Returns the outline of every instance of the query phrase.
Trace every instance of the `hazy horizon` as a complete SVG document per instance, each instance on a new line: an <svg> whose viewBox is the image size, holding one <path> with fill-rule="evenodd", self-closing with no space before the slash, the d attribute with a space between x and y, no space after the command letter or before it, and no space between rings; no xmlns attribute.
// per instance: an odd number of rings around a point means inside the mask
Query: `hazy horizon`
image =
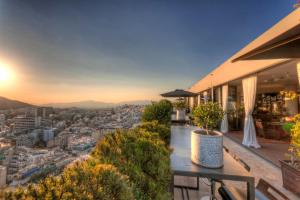
<svg viewBox="0 0 300 200"><path fill-rule="evenodd" d="M293 10L294 0L270 1L261 1L257 0L249 1L228 0L213 2L207 0L184 3L180 1L80 1L46 1L30 0L26 1L8 0L1 0L0 5L0 75L2 67L10 74L10 78L0 76L0 97L1 96L37 105L55 103L75 102L89 100L114 103L126 101L147 100L158 100L161 93L178 88L188 88L194 83L225 60L276 23Z"/></svg>

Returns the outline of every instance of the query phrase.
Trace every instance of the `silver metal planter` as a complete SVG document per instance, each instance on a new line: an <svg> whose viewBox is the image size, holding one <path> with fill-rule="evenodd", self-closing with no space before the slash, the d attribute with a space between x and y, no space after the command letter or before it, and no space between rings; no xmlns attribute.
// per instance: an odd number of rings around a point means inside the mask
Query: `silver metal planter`
<svg viewBox="0 0 300 200"><path fill-rule="evenodd" d="M205 132L205 130L194 130L191 134L191 160L196 164L209 168L219 168L223 166L223 136L222 132L214 131L214 135L209 135L201 134L201 132Z"/></svg>

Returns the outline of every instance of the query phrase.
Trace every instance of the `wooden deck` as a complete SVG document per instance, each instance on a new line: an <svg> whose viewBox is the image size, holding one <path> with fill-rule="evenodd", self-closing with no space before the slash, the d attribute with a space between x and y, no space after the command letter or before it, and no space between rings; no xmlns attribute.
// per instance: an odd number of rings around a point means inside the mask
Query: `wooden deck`
<svg viewBox="0 0 300 200"><path fill-rule="evenodd" d="M275 166L280 167L279 159L280 160L286 159L285 155L288 151L289 143L285 141L283 141L268 139L258 137L258 142L261 146L262 147L258 149L250 148L245 147L261 157L275 165ZM241 131L234 131L224 134L224 135L239 144L242 144L243 136L243 132Z"/></svg>

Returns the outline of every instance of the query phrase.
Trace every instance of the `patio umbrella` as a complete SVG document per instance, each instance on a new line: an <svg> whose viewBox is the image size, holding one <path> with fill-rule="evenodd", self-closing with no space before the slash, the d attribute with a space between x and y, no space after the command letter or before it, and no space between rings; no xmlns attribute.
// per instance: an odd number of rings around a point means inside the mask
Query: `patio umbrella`
<svg viewBox="0 0 300 200"><path fill-rule="evenodd" d="M176 89L176 90L168 92L161 94L161 96L166 97L191 97L198 96L196 95L198 94L194 93L180 89Z"/></svg>
<svg viewBox="0 0 300 200"><path fill-rule="evenodd" d="M280 35L269 42L251 51L236 58L231 62L234 62L244 60L252 60L271 59L275 59L296 58L300 58L300 24L292 29Z"/></svg>

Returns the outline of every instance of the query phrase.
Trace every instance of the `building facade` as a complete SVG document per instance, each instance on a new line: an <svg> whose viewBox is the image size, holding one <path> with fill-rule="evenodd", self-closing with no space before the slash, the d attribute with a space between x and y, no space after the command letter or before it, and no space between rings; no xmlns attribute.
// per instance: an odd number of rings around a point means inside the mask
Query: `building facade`
<svg viewBox="0 0 300 200"><path fill-rule="evenodd" d="M299 113L299 95L300 89L299 85L300 81L300 59L294 58L258 59L239 60L240 57L252 51L260 49L285 38L300 34L300 9L298 8L242 49L188 89L190 91L198 94L198 97L189 99L191 107L207 101L219 102L225 112L225 115L220 126L221 131L225 133L229 131L238 130L243 131L243 144L247 146L256 148L260 147L256 139L256 136L279 140L284 139L289 135L282 129L282 125L294 115Z"/></svg>

